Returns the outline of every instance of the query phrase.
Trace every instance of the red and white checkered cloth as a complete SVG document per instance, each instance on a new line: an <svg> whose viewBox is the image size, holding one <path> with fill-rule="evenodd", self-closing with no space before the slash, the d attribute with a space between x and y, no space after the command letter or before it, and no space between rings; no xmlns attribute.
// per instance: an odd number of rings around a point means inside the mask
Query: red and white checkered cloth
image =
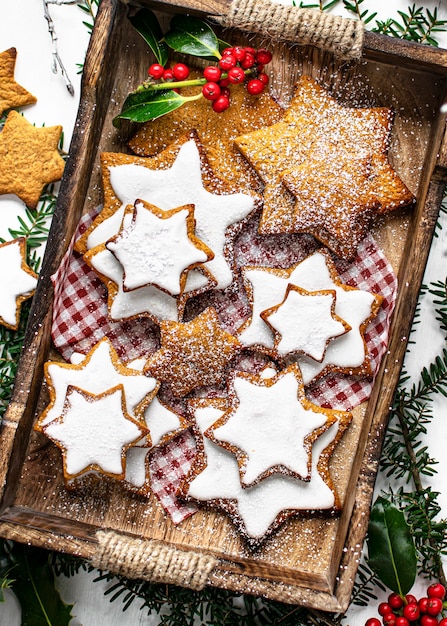
<svg viewBox="0 0 447 626"><path fill-rule="evenodd" d="M89 268L80 254L73 250L74 241L88 228L96 214L92 213L82 218L70 248L52 279L55 291L53 314L52 337L55 347L67 361L75 351L85 354L104 336L108 336L123 362L148 356L158 348L157 327L146 318L117 322L108 319L107 289L94 271ZM342 282L354 287L382 295L383 301L380 311L367 327L365 338L374 376L387 347L390 317L394 309L397 289L397 279L390 264L372 237L368 236L360 245L356 259L351 264L334 258ZM195 441L190 431L186 431L161 448L151 453L150 466L151 488L174 523L178 523L193 513L195 508L179 501L174 495L190 468L195 454ZM259 236L254 218L238 237L233 248L237 266L254 265L287 268L299 262L320 247L309 235ZM368 399L372 388L372 379L336 374L331 374L319 380L308 392L307 396L311 401L328 408L350 410ZM223 292L212 292L192 299L185 308L188 319L206 306L214 306L223 327L230 332L240 327L250 314L250 307L241 284L236 283ZM246 357L238 365L256 371L264 363L258 354L251 359Z"/></svg>

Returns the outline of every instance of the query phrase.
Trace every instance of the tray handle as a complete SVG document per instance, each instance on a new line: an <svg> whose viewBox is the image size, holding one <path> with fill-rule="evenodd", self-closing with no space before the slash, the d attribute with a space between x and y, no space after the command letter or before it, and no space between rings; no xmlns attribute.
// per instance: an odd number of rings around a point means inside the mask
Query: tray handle
<svg viewBox="0 0 447 626"><path fill-rule="evenodd" d="M96 551L91 560L92 565L97 569L104 570L133 579L143 579L153 582L173 584L189 588L197 591L203 589L207 583L209 575L218 563L218 559L210 554L200 552L181 550L157 540L145 540L127 536L111 531L99 531L95 534L98 541Z"/></svg>

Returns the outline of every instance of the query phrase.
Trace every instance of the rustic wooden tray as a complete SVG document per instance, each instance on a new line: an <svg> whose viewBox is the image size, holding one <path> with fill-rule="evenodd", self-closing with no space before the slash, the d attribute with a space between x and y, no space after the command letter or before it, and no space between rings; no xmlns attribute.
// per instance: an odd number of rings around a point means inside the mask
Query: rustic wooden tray
<svg viewBox="0 0 447 626"><path fill-rule="evenodd" d="M231 524L222 513L199 512L176 528L165 515L154 497L148 503L116 487L106 487L101 496L66 492L64 488L59 459L53 448L31 429L35 418L48 401L42 388L43 365L52 349L50 337L53 292L50 277L57 269L81 215L100 202L98 159L100 152L125 150L124 143L110 123L127 93L139 83L149 62L147 47L128 24L125 5L118 0L102 0L83 72L82 95L71 147L31 315L13 397L1 427L1 489L0 536L93 559L97 553L99 529L114 530L118 536L158 541L178 552L213 555L217 560L207 579L208 584L329 611L344 611L348 604L367 527L370 504L387 417L402 364L418 294L447 177L447 154L444 140L445 118L439 109L447 94L447 51L391 39L369 33L365 35L364 58L360 64L340 64L324 51L277 43L273 65L273 87L285 101L297 76L281 73L285 54L294 58L296 71L344 82L345 89L355 89L358 81L367 84L380 104L395 106L396 116L391 153L395 165L404 180L417 195L417 208L409 214L395 215L377 227L374 234L398 273L400 289L392 324L388 353L384 358L368 403L355 410L354 427L350 429L334 459L344 506L340 518L291 519L262 548L252 552L228 530ZM226 12L227 6L223 0L172 0L154 3L158 10L179 12L192 11L211 16Z"/></svg>

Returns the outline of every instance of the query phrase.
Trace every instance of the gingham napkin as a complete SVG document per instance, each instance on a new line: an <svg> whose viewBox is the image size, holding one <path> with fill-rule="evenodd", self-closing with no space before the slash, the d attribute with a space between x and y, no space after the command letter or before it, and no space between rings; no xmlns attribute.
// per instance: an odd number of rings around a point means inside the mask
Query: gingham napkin
<svg viewBox="0 0 447 626"><path fill-rule="evenodd" d="M71 245L58 270L52 277L55 292L53 312L52 338L56 348L67 361L75 351L86 354L103 336L108 336L123 362L148 356L158 348L157 329L152 322L144 318L114 323L108 319L107 290L94 271L89 268L80 254L73 250L74 242L88 228L97 213L93 212L82 218ZM397 280L392 268L372 236L368 236L360 245L356 259L351 263L334 259L342 282L354 287L380 294L384 299L379 313L369 324L365 337L373 374L372 379L336 374L328 375L317 382L306 394L310 400L327 408L350 410L368 399L382 357L387 348L390 317L394 308L397 289ZM150 466L151 488L174 523L178 523L193 513L195 508L178 500L174 495L191 466L195 453L195 441L190 431L186 431L167 444L151 453ZM262 237L257 234L255 218L245 228L233 246L237 266L254 265L288 268L319 248L312 236L303 235L272 236ZM225 291L206 294L190 301L185 312L189 318L206 305L216 309L223 327L230 332L238 328L250 313L250 307L241 284L234 284ZM258 356L246 358L237 365L257 372L264 361Z"/></svg>

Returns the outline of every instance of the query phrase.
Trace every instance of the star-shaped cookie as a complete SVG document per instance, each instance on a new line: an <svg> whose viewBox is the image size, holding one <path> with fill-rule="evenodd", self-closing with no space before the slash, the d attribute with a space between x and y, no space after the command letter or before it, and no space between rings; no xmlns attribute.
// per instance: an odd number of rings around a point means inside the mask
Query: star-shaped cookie
<svg viewBox="0 0 447 626"><path fill-rule="evenodd" d="M336 419L332 411L314 405L306 399L300 369L295 363L274 377L266 379L262 376L239 372L233 375L230 386L231 407L204 435L231 452L237 457L243 486L250 486L269 476L279 472L304 480L309 480L312 465L311 452L313 443Z"/></svg>
<svg viewBox="0 0 447 626"><path fill-rule="evenodd" d="M17 52L16 48L12 47L0 53L0 115L5 111L13 108L35 103L37 101L35 97L22 86L15 81L14 75Z"/></svg>
<svg viewBox="0 0 447 626"><path fill-rule="evenodd" d="M0 291L2 295L0 301L0 324L14 330L19 327L21 303L33 295L37 284L37 274L26 264L26 241L24 237L0 244Z"/></svg>
<svg viewBox="0 0 447 626"><path fill-rule="evenodd" d="M123 385L118 385L99 394L93 394L73 386L68 385L60 417L45 425L42 431L62 450L65 479L69 481L85 473L94 471L111 476L117 479L123 479L125 475L125 451L144 436L146 432L142 425L130 416L127 412Z"/></svg>
<svg viewBox="0 0 447 626"><path fill-rule="evenodd" d="M221 328L216 311L210 307L188 322L180 322L162 321L160 325L161 336L160 340L161 348L150 357L144 368L144 372L154 376L157 380L168 383L174 396L184 396L194 389L203 386L222 384L225 380L228 366L233 357L241 350L242 346L234 336Z"/></svg>
<svg viewBox="0 0 447 626"><path fill-rule="evenodd" d="M281 303L261 313L261 317L271 328L275 336L275 351L282 357L289 355L304 354L309 356L313 359L322 362L327 346L331 340L349 331L351 327L335 313L336 294L335 290L325 290L309 292L293 284L288 284L284 299Z"/></svg>
<svg viewBox="0 0 447 626"><path fill-rule="evenodd" d="M260 233L267 234L301 232L312 234L340 256L348 259L354 256L359 243L366 234L374 215L388 212L414 203L414 197L392 167L388 159L388 151L393 115L392 110L386 107L366 108L351 108L341 105L321 86L310 77L301 77L297 84L294 96L281 122L235 138L236 145L262 178L265 184L263 212L260 224Z"/></svg>
<svg viewBox="0 0 447 626"><path fill-rule="evenodd" d="M142 201L137 201L134 206L129 205L125 211L121 228L117 235L107 241L106 247L117 259L123 267L123 287L126 292L152 284L172 295L180 295L184 288L188 271L195 267L212 259L213 254L202 241L195 236L194 205L186 205L166 211Z"/></svg>
<svg viewBox="0 0 447 626"><path fill-rule="evenodd" d="M305 385L331 371L357 375L370 375L370 365L364 338L364 334L369 321L376 316L383 299L380 295L375 294L343 284L328 253L324 251L318 251L296 265L286 269L258 267L242 267L243 280L252 306L252 316L241 326L237 333L239 341L247 346L253 346L271 355L275 344L274 335L261 315L283 301L289 284L297 286L309 292L324 290L333 290L336 294L335 313L350 327L349 331L331 340L328 345L322 360L318 361L304 355L299 355L297 359L301 369Z"/></svg>
<svg viewBox="0 0 447 626"><path fill-rule="evenodd" d="M64 168L64 161L57 150L62 131L62 126L36 128L16 111L11 111L8 115L0 136L0 194L15 194L30 208L36 208L44 186L61 178Z"/></svg>

